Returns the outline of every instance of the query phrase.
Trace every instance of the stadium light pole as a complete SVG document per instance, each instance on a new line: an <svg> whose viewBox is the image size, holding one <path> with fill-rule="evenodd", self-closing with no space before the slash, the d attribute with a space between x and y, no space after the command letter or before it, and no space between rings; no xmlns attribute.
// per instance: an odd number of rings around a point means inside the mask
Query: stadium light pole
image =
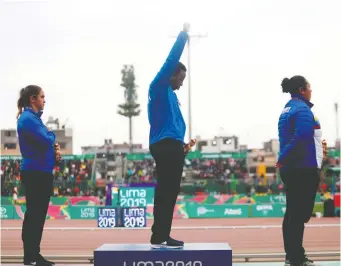
<svg viewBox="0 0 341 266"><path fill-rule="evenodd" d="M188 55L187 62L187 69L188 89L188 126L189 138L189 142L191 141L192 137L192 121L191 94L191 56L190 51L191 51L190 47L192 37L193 38L203 38L207 37L207 33L205 34L192 34L189 32L188 32L187 51ZM189 25L189 23L185 23L184 26L185 24ZM171 37L175 37L177 36L173 36Z"/></svg>
<svg viewBox="0 0 341 266"><path fill-rule="evenodd" d="M335 125L336 133L336 141L335 145L337 146L340 139L339 130L339 117L338 108L338 104L336 101L334 105L335 109L335 115L336 121Z"/></svg>

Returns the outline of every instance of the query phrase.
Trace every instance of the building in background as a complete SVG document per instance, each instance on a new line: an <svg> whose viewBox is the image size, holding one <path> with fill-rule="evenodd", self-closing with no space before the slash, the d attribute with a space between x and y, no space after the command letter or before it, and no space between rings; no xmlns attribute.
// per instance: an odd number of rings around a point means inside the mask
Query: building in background
<svg viewBox="0 0 341 266"><path fill-rule="evenodd" d="M102 180L108 180L112 182L116 180L116 178L120 178L124 177L126 170L126 162L125 155L129 153L129 144L127 143L117 144L113 143L112 139L105 139L103 145L98 146L94 145L81 147L82 154L95 154L95 167L96 184L99 186L104 186L105 184ZM150 151L142 148L142 144L133 144L133 153L147 153Z"/></svg>
<svg viewBox="0 0 341 266"><path fill-rule="evenodd" d="M273 152L274 154L278 154L279 152L279 140L277 139L272 139L267 142L264 142L263 145L265 151L268 152Z"/></svg>
<svg viewBox="0 0 341 266"><path fill-rule="evenodd" d="M98 155L96 157L98 158L104 156L106 156L106 154L115 154L113 155L121 154L125 154L129 153L129 144L127 143L116 144L112 142L112 139L105 139L103 145L97 146L99 145L95 145L85 146L81 147L82 154L94 154ZM150 150L143 149L142 144L133 144L133 152L136 153L148 153L149 151Z"/></svg>
<svg viewBox="0 0 341 266"><path fill-rule="evenodd" d="M233 152L240 152L240 147L238 139L238 137L234 136L223 136L215 137L212 139L203 139L202 140L200 136L197 136L196 139L197 140L196 149L203 153L212 153ZM241 147L245 148L245 144Z"/></svg>
<svg viewBox="0 0 341 266"><path fill-rule="evenodd" d="M263 149L253 149L248 151L247 160L247 164L249 168L249 173L252 175L257 175L257 177L264 177L264 182L267 183L270 176L272 181L276 175L276 168L275 166L277 161L279 149L279 140L273 139L263 143Z"/></svg>
<svg viewBox="0 0 341 266"><path fill-rule="evenodd" d="M17 133L15 129L1 129L1 155L20 155L20 151L17 137Z"/></svg>

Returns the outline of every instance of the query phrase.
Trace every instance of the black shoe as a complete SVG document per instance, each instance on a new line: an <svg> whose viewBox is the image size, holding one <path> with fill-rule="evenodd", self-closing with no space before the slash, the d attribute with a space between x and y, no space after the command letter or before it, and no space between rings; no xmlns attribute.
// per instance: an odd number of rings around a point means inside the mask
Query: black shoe
<svg viewBox="0 0 341 266"><path fill-rule="evenodd" d="M39 253L37 261L42 262L46 265L54 266L55 264L56 263L47 260L40 254Z"/></svg>
<svg viewBox="0 0 341 266"><path fill-rule="evenodd" d="M302 266L302 264L300 263L296 263L289 261L291 260L286 259L285 262L285 264L283 265L288 266Z"/></svg>
<svg viewBox="0 0 341 266"><path fill-rule="evenodd" d="M171 238L170 237L167 241L159 242L160 243L151 242L151 247L155 249L161 249L163 248L168 249L176 249L183 248L184 244L182 241L178 241Z"/></svg>
<svg viewBox="0 0 341 266"><path fill-rule="evenodd" d="M37 265L37 263L32 261L26 260L25 259L23 264L25 265L29 265L33 266Z"/></svg>
<svg viewBox="0 0 341 266"><path fill-rule="evenodd" d="M313 266L317 265L313 261L309 259L305 256L303 260L304 261L299 262L301 263L291 262L290 260L286 260L285 262L285 266Z"/></svg>
<svg viewBox="0 0 341 266"><path fill-rule="evenodd" d="M315 266L315 265L314 261L311 260L307 258L307 256L305 255L303 260L301 264L301 266Z"/></svg>
<svg viewBox="0 0 341 266"><path fill-rule="evenodd" d="M39 260L35 261L28 260L24 260L24 265L31 266L54 266L54 264L51 264L53 263L47 261L47 262Z"/></svg>
<svg viewBox="0 0 341 266"><path fill-rule="evenodd" d="M180 244L179 245L185 246L184 245L184 241L176 240L170 237L169 236L169 241L175 242L176 244L176 242Z"/></svg>

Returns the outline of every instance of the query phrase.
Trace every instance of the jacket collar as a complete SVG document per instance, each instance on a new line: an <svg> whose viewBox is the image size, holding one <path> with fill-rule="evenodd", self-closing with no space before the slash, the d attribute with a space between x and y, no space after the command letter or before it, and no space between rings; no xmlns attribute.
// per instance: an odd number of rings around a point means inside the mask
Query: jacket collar
<svg viewBox="0 0 341 266"><path fill-rule="evenodd" d="M302 95L298 94L293 94L291 95L292 99L300 100L304 102L308 105L309 108L311 108L315 105L309 101L306 100Z"/></svg>
<svg viewBox="0 0 341 266"><path fill-rule="evenodd" d="M40 118L43 113L43 111L36 112L30 107L26 107L25 106L24 111L28 111L32 113L38 117Z"/></svg>

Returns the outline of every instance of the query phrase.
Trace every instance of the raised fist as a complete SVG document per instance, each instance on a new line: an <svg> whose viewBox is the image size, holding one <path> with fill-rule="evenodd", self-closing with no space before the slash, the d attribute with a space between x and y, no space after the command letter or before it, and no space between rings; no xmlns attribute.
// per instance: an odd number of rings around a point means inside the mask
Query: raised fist
<svg viewBox="0 0 341 266"><path fill-rule="evenodd" d="M190 26L190 24L188 23L184 23L183 27L183 31L188 32L189 32Z"/></svg>

